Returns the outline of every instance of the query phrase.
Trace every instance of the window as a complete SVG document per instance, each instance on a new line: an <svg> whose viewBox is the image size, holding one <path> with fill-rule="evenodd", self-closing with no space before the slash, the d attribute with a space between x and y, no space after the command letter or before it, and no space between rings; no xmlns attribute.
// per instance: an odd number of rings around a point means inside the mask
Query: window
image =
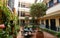
<svg viewBox="0 0 60 38"><path fill-rule="evenodd" d="M19 15L19 10L18 12L18 17Z"/></svg>
<svg viewBox="0 0 60 38"><path fill-rule="evenodd" d="M57 0L58 3L60 3L60 0Z"/></svg>
<svg viewBox="0 0 60 38"><path fill-rule="evenodd" d="M13 0L8 0L8 5L12 10L14 6L14 0L12 1Z"/></svg>
<svg viewBox="0 0 60 38"><path fill-rule="evenodd" d="M18 4L18 7L20 7L20 1Z"/></svg>
<svg viewBox="0 0 60 38"><path fill-rule="evenodd" d="M21 7L25 7L25 5L23 4L21 4Z"/></svg>
<svg viewBox="0 0 60 38"><path fill-rule="evenodd" d="M21 11L21 15L22 17L22 13Z"/></svg>
<svg viewBox="0 0 60 38"><path fill-rule="evenodd" d="M21 12L21 16L25 16L25 13L23 12Z"/></svg>
<svg viewBox="0 0 60 38"><path fill-rule="evenodd" d="M51 0L49 3L49 7L52 7L54 4L53 0Z"/></svg>
<svg viewBox="0 0 60 38"><path fill-rule="evenodd" d="M58 3L57 2L57 0L54 0L54 4Z"/></svg>
<svg viewBox="0 0 60 38"><path fill-rule="evenodd" d="M25 21L23 20L21 20L21 25L25 26L23 25L25 25Z"/></svg>
<svg viewBox="0 0 60 38"><path fill-rule="evenodd" d="M49 3L46 3L46 6L49 7Z"/></svg>

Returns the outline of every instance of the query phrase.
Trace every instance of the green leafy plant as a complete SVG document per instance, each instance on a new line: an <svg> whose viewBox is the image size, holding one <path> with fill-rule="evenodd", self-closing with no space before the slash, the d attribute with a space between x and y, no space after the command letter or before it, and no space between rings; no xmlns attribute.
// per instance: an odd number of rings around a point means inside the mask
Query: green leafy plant
<svg viewBox="0 0 60 38"><path fill-rule="evenodd" d="M32 4L32 6L30 8L30 13L32 17L40 17L45 15L46 14L47 6L45 4L41 3L34 3L36 4Z"/></svg>
<svg viewBox="0 0 60 38"><path fill-rule="evenodd" d="M48 29L44 28L46 29L40 28L42 31L45 31L53 35L56 35L57 33L58 32Z"/></svg>
<svg viewBox="0 0 60 38"><path fill-rule="evenodd" d="M30 15L35 19L36 17L37 23L38 25L40 23L39 18L40 20L40 17L44 16L46 14L47 6L43 3L35 3L31 5L30 10Z"/></svg>
<svg viewBox="0 0 60 38"><path fill-rule="evenodd" d="M60 32L52 31L54 30L47 29L39 28L43 31L45 31L57 37L58 38L60 38Z"/></svg>
<svg viewBox="0 0 60 38"><path fill-rule="evenodd" d="M36 25L32 25L33 30L36 29Z"/></svg>
<svg viewBox="0 0 60 38"><path fill-rule="evenodd" d="M58 38L60 38L60 33L59 31L56 35Z"/></svg>
<svg viewBox="0 0 60 38"><path fill-rule="evenodd" d="M4 7L2 6L0 6L0 13L2 14L1 18L3 21L4 22L0 24L5 24L5 28L4 29L0 29L0 38L15 38L13 37L17 36L18 31L20 28L18 24L18 18L16 14L16 16L12 16L15 15L10 11L8 7L4 5ZM1 21L0 20L0 22L1 22Z"/></svg>

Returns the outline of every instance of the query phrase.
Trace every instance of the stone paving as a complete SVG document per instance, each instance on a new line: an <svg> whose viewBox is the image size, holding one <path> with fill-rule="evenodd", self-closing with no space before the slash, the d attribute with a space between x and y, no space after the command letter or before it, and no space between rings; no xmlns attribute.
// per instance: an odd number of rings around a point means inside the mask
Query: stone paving
<svg viewBox="0 0 60 38"><path fill-rule="evenodd" d="M44 38L58 38L46 32L42 32L44 33ZM23 29L20 29L20 31L17 36L17 38L24 38L22 35L21 30ZM31 38L36 38L36 34L38 32L35 32L34 34L33 32L33 37Z"/></svg>
<svg viewBox="0 0 60 38"><path fill-rule="evenodd" d="M22 27L20 27L20 31L17 36L17 38L23 38L21 31L23 31Z"/></svg>
<svg viewBox="0 0 60 38"><path fill-rule="evenodd" d="M50 34L46 32L42 32L44 33L44 38L57 38L57 37Z"/></svg>

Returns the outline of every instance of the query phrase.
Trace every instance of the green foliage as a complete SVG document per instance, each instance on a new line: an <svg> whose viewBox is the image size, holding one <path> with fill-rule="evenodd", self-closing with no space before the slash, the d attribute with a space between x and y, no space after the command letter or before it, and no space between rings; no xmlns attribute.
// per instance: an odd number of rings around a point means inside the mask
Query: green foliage
<svg viewBox="0 0 60 38"><path fill-rule="evenodd" d="M60 38L60 32L59 32L56 34L58 38Z"/></svg>
<svg viewBox="0 0 60 38"><path fill-rule="evenodd" d="M45 11L46 13L47 7L45 4L41 3L34 3L36 4L32 4L30 11L31 16L34 17L40 17L46 14Z"/></svg>
<svg viewBox="0 0 60 38"><path fill-rule="evenodd" d="M53 35L57 35L55 34L58 33L52 30L46 29L42 29L42 30L47 32Z"/></svg>
<svg viewBox="0 0 60 38"><path fill-rule="evenodd" d="M0 38L13 38L13 35L16 36L20 27L19 28L18 22L18 18L16 14L16 16L12 16L15 14L11 14L13 13L5 6L4 7L0 7L0 10L3 12L0 12L1 13L3 13L2 16L3 14L2 19L5 25L5 28L3 29L1 29L0 36ZM12 23L10 22L12 19L13 22Z"/></svg>
<svg viewBox="0 0 60 38"><path fill-rule="evenodd" d="M11 20L12 12L5 6L3 7L1 7L0 10L2 10L2 12L4 16L3 15L3 20L7 21Z"/></svg>
<svg viewBox="0 0 60 38"><path fill-rule="evenodd" d="M29 17L25 17L25 20L28 21L29 19Z"/></svg>
<svg viewBox="0 0 60 38"><path fill-rule="evenodd" d="M12 38L17 35L19 29L18 21L17 20L18 20L17 14L16 16L9 9L6 5L5 1L3 5L0 1L0 4L3 6L0 6L0 13L2 16L0 16L1 18L0 19L3 20L3 23L0 24L5 24L5 28L4 29L0 29L0 38ZM12 23L10 22L12 20ZM6 1L6 0L5 0ZM1 21L0 22L1 22Z"/></svg>
<svg viewBox="0 0 60 38"><path fill-rule="evenodd" d="M2 2L0 0L0 5L2 5Z"/></svg>
<svg viewBox="0 0 60 38"><path fill-rule="evenodd" d="M2 4L1 0L0 3L2 6L0 6L0 14L3 16L0 16L1 18L0 19L3 20L3 23L0 24L5 24L5 28L4 29L0 29L0 38L14 38L12 37L17 36L18 31L19 33L20 28L18 24L18 19L17 15L15 16L9 9L6 5L6 1L5 3L6 0L4 0L4 3ZM12 24L11 22L12 20ZM0 20L0 22L1 22L1 21Z"/></svg>
<svg viewBox="0 0 60 38"><path fill-rule="evenodd" d="M36 29L37 26L36 25L32 25L32 28L35 29Z"/></svg>
<svg viewBox="0 0 60 38"><path fill-rule="evenodd" d="M59 38L60 38L60 32L52 31L54 30L45 29L39 28L43 31L45 31L53 35L58 37Z"/></svg>

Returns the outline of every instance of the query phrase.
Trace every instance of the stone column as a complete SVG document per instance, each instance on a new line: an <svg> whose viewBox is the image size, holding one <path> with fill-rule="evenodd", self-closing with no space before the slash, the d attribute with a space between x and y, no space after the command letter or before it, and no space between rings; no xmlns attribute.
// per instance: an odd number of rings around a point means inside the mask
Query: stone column
<svg viewBox="0 0 60 38"><path fill-rule="evenodd" d="M44 21L44 25L46 25L45 19Z"/></svg>
<svg viewBox="0 0 60 38"><path fill-rule="evenodd" d="M50 20L49 18L49 30L51 26Z"/></svg>
<svg viewBox="0 0 60 38"><path fill-rule="evenodd" d="M46 20L44 20L44 28L46 25Z"/></svg>
<svg viewBox="0 0 60 38"><path fill-rule="evenodd" d="M60 19L56 18L56 26L59 27L59 20Z"/></svg>
<svg viewBox="0 0 60 38"><path fill-rule="evenodd" d="M41 18L40 20L40 25L41 23Z"/></svg>
<svg viewBox="0 0 60 38"><path fill-rule="evenodd" d="M56 24L57 30L58 32L59 22L59 18L56 18Z"/></svg>

